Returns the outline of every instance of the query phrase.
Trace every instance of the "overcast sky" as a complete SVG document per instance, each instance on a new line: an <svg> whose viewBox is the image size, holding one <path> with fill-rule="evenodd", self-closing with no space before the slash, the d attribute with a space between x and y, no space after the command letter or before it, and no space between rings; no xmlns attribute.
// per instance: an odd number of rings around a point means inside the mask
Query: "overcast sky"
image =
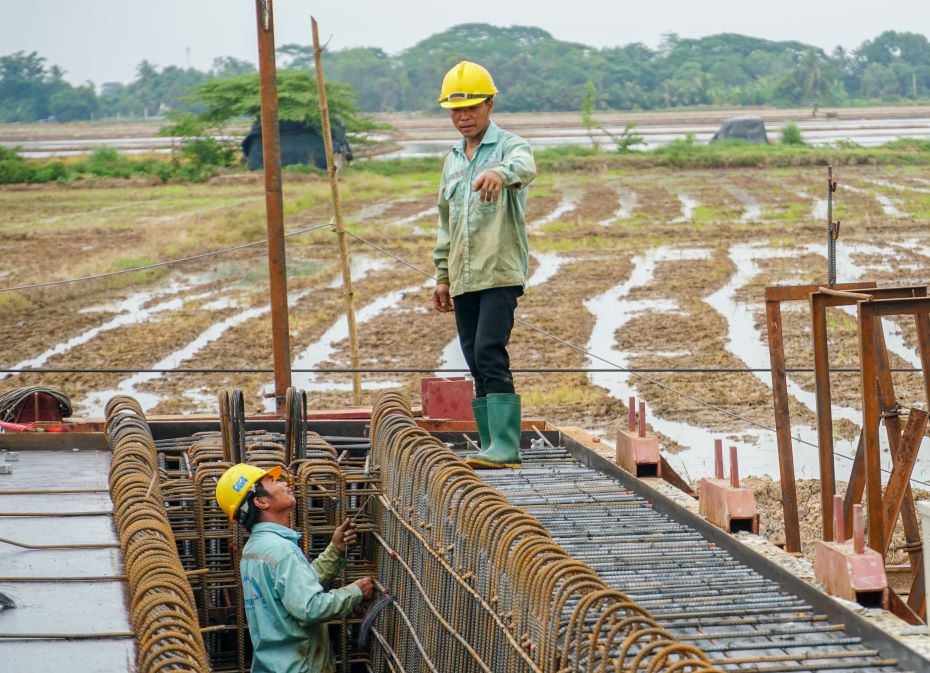
<svg viewBox="0 0 930 673"><path fill-rule="evenodd" d="M557 38L598 47L621 45L637 41L656 47L662 33L673 31L684 37L699 37L721 32L734 32L776 40L797 40L831 50L838 44L850 49L886 30L910 31L930 35L930 11L925 0L784 0L761 3L744 0L575 0L569 3L545 3L538 0L472 0L468 2L339 0L317 3L300 0L275 0L276 44L311 42L309 16L316 15L324 42L331 35L330 49L374 45L394 54L430 35L464 22L488 22L499 26L530 25L543 28ZM66 70L66 79L74 83L132 80L136 64L145 58L159 66L176 65L208 69L215 57L227 55L256 62L255 0L0 0L0 56L19 51L35 51Z"/></svg>

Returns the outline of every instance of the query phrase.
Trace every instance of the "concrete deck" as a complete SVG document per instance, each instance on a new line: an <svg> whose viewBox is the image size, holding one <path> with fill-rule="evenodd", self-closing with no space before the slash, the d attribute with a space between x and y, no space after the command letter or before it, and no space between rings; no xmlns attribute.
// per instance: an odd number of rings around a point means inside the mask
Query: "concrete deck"
<svg viewBox="0 0 930 673"><path fill-rule="evenodd" d="M15 609L0 609L0 662L7 673L31 673L36 670L66 670L70 673L105 673L134 670L135 642L131 635L126 582L118 578L123 573L119 547L96 549L25 549L0 541L0 592L16 601ZM0 537L30 545L65 544L117 544L110 499L106 490L110 456L109 451L89 450L76 451L22 450L18 461L7 462L0 451L0 465L12 466L13 474L0 474ZM14 494L10 492L39 489L103 489L98 493ZM105 513L63 517L55 515L62 512ZM9 516L14 513L25 513L31 516Z"/></svg>

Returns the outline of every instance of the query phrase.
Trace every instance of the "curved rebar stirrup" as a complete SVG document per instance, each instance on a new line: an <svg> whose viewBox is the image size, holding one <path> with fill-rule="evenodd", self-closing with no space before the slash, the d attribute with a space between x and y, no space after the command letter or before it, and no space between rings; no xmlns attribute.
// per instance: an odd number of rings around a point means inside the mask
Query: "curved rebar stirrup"
<svg viewBox="0 0 930 673"><path fill-rule="evenodd" d="M709 673L715 670L706 655L693 645L680 643L658 626L646 610L623 593L609 588L590 567L569 555L534 516L507 501L499 491L485 483L460 457L415 423L406 400L396 392L380 393L371 412L371 462L382 470L381 533L386 545L379 553L381 572L388 582L396 582L411 622L403 625L387 611L382 614L383 632L400 639L391 642L396 651L383 649L387 641L373 643L373 661L441 662L437 670L453 667L463 671L479 670L483 664L453 642L424 615L430 611L415 609L426 593L439 601L429 604L443 612L449 625L481 652L494 670L545 672L584 670L589 673L605 673L609 670L631 673L631 660L641 673ZM419 583L392 569L394 556L408 559L418 569ZM411 626L416 627L422 649L414 650L402 637Z"/></svg>

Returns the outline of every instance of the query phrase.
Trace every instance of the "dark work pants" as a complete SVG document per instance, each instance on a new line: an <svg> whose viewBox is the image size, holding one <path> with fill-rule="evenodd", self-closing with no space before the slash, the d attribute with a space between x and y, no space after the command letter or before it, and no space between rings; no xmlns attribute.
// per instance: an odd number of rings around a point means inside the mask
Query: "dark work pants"
<svg viewBox="0 0 930 673"><path fill-rule="evenodd" d="M510 370L509 356L506 349L514 323L514 314L518 297L523 294L522 286L508 286L461 294L453 299L459 341L467 364L474 379L476 396L483 397L490 393L515 393L513 379Z"/></svg>

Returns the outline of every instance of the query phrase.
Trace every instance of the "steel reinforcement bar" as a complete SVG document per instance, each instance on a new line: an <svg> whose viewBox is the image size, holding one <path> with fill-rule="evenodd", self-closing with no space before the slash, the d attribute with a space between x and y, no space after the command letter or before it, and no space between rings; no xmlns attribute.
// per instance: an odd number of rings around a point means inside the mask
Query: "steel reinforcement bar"
<svg viewBox="0 0 930 673"><path fill-rule="evenodd" d="M372 464L381 470L384 493L379 497L375 515L380 524L378 566L392 607L378 611L367 625L376 636L372 645L372 669L376 672L425 670L563 673L570 671L630 673L721 673L698 647L676 639L656 622L646 609L621 592L608 587L590 567L568 554L549 534L543 524L520 507L510 504L497 490L483 483L456 453L414 423L408 402L396 393L382 393L372 411Z"/></svg>
<svg viewBox="0 0 930 673"><path fill-rule="evenodd" d="M125 396L111 398L106 407L105 436L113 454L109 476L110 495L114 506L114 518L130 593L131 621L138 647L136 667L142 673L181 671L208 673L210 668L199 625L193 592L179 558L175 540L159 491L159 471L155 444L141 408L136 400Z"/></svg>

